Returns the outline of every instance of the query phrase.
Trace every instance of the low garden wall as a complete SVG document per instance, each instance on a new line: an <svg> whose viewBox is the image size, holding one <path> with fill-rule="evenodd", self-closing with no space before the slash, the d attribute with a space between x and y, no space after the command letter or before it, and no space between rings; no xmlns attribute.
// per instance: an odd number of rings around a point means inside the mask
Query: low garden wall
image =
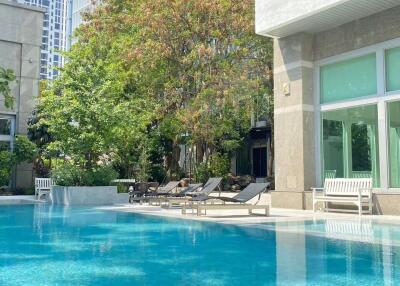
<svg viewBox="0 0 400 286"><path fill-rule="evenodd" d="M119 202L120 198L122 200L117 192L117 186L103 186L89 187L85 186L81 187L72 187L54 186L52 189L51 198L51 202L56 205L65 205L69 206L78 205L111 205Z"/></svg>

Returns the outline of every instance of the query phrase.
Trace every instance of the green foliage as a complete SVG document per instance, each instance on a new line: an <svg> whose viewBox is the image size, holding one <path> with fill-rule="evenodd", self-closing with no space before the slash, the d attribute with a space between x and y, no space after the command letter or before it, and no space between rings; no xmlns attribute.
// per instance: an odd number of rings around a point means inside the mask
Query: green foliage
<svg viewBox="0 0 400 286"><path fill-rule="evenodd" d="M0 149L0 186L7 186L9 183L11 173L14 167L18 164L25 162L32 162L36 154L36 146L25 136L17 135L13 152L9 150Z"/></svg>
<svg viewBox="0 0 400 286"><path fill-rule="evenodd" d="M85 23L76 32L76 43L69 52L65 53L66 62L58 79L47 85L41 95L36 113L31 128L35 141L39 141L40 154L50 158L71 160L79 169L92 170L106 157L108 164L112 164L123 178L135 177L142 181L163 177L162 166L167 167L169 176L180 177L178 144L203 145L214 153L229 154L239 148L250 129L250 119L253 112L259 117L266 117L272 121L272 41L254 34L254 1L196 0L157 0L153 1L103 0L96 9L85 14ZM225 163L213 163L213 172L220 174L226 172L226 159L213 159Z"/></svg>
<svg viewBox="0 0 400 286"><path fill-rule="evenodd" d="M197 182L202 183L204 184L210 177L210 171L207 164L204 162L197 164L196 168L195 166L194 177L194 181Z"/></svg>
<svg viewBox="0 0 400 286"><path fill-rule="evenodd" d="M145 147L141 149L143 150L139 156L138 165L138 173L137 171L136 179L140 182L148 182L149 177L150 179L151 169L151 163L149 159L149 155L148 151Z"/></svg>
<svg viewBox="0 0 400 286"><path fill-rule="evenodd" d="M65 186L106 186L110 185L112 181L116 179L118 176L117 172L110 166L98 166L89 170L84 170L79 166L72 163L66 162L56 167L52 172L52 177L56 185Z"/></svg>
<svg viewBox="0 0 400 286"><path fill-rule="evenodd" d="M15 163L15 156L12 152L4 150L2 152L0 149L0 187L8 185L11 173L11 171Z"/></svg>
<svg viewBox="0 0 400 286"><path fill-rule="evenodd" d="M8 108L13 108L14 103L14 99L12 95L11 96L11 91L10 84L16 80L16 77L13 70L0 67L0 92L4 97L5 107Z"/></svg>
<svg viewBox="0 0 400 286"><path fill-rule="evenodd" d="M209 167L211 175L215 177L225 177L229 174L230 170L230 162L229 158L225 153L224 155L220 154L214 154L210 159L210 165Z"/></svg>
<svg viewBox="0 0 400 286"><path fill-rule="evenodd" d="M16 136L15 146L15 150L14 151L17 164L24 162L32 162L36 156L37 154L37 149L35 144L29 140L26 136L25 136L20 135Z"/></svg>

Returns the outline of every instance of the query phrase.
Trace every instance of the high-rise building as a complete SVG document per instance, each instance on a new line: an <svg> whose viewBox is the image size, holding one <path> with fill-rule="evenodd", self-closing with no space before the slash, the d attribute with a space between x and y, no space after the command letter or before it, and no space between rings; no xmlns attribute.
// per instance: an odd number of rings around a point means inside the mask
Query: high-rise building
<svg viewBox="0 0 400 286"><path fill-rule="evenodd" d="M83 21L82 17L82 13L90 9L91 5L91 0L72 0L72 16L71 31L73 32Z"/></svg>
<svg viewBox="0 0 400 286"><path fill-rule="evenodd" d="M83 19L82 14L87 11L93 8L92 0L65 0L69 2L68 5L68 14L67 19L68 17L67 32L67 39L66 46L67 50L69 49L74 42L74 39L72 38L73 34L78 27L83 23Z"/></svg>
<svg viewBox="0 0 400 286"><path fill-rule="evenodd" d="M67 21L67 11L68 13L67 5L70 0L18 0L19 3L45 8L46 12L44 16L42 38L41 55L40 78L52 80L58 75L57 67L62 65L62 57L59 51L66 49Z"/></svg>

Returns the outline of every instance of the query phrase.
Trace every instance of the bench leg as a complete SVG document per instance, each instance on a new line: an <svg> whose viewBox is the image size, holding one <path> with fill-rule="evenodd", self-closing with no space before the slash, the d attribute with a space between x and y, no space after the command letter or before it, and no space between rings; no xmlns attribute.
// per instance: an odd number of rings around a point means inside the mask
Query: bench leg
<svg viewBox="0 0 400 286"><path fill-rule="evenodd" d="M369 206L369 214L373 215L372 214L372 207L373 207L372 203L372 199L369 199L368 208Z"/></svg>
<svg viewBox="0 0 400 286"><path fill-rule="evenodd" d="M265 216L269 216L269 208L268 205L265 209Z"/></svg>

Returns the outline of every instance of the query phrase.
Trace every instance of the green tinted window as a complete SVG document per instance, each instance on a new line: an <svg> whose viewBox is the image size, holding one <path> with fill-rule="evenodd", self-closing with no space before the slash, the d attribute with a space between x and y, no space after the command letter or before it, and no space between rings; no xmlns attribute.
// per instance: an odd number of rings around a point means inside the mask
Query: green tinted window
<svg viewBox="0 0 400 286"><path fill-rule="evenodd" d="M322 112L322 138L323 174L323 178L372 178L375 188L380 186L378 132L377 128L378 122L377 109L376 105L365 106Z"/></svg>
<svg viewBox="0 0 400 286"><path fill-rule="evenodd" d="M360 57L328 65L321 67L320 74L321 96L321 103L330 103L338 101L346 100L364 96L373 95L377 93L376 68L376 54L370 54L365 56Z"/></svg>
<svg viewBox="0 0 400 286"><path fill-rule="evenodd" d="M388 113L389 135L388 133L389 139L389 157L390 163L389 161L390 169L390 187L395 188L400 188L400 102L392 102L388 104Z"/></svg>
<svg viewBox="0 0 400 286"><path fill-rule="evenodd" d="M11 133L11 119L0 118L0 135L10 135Z"/></svg>
<svg viewBox="0 0 400 286"><path fill-rule="evenodd" d="M386 70L386 87L387 91L391 91L400 90L400 47L398 48L391 49L386 51L385 55L385 59L386 63L385 62Z"/></svg>

